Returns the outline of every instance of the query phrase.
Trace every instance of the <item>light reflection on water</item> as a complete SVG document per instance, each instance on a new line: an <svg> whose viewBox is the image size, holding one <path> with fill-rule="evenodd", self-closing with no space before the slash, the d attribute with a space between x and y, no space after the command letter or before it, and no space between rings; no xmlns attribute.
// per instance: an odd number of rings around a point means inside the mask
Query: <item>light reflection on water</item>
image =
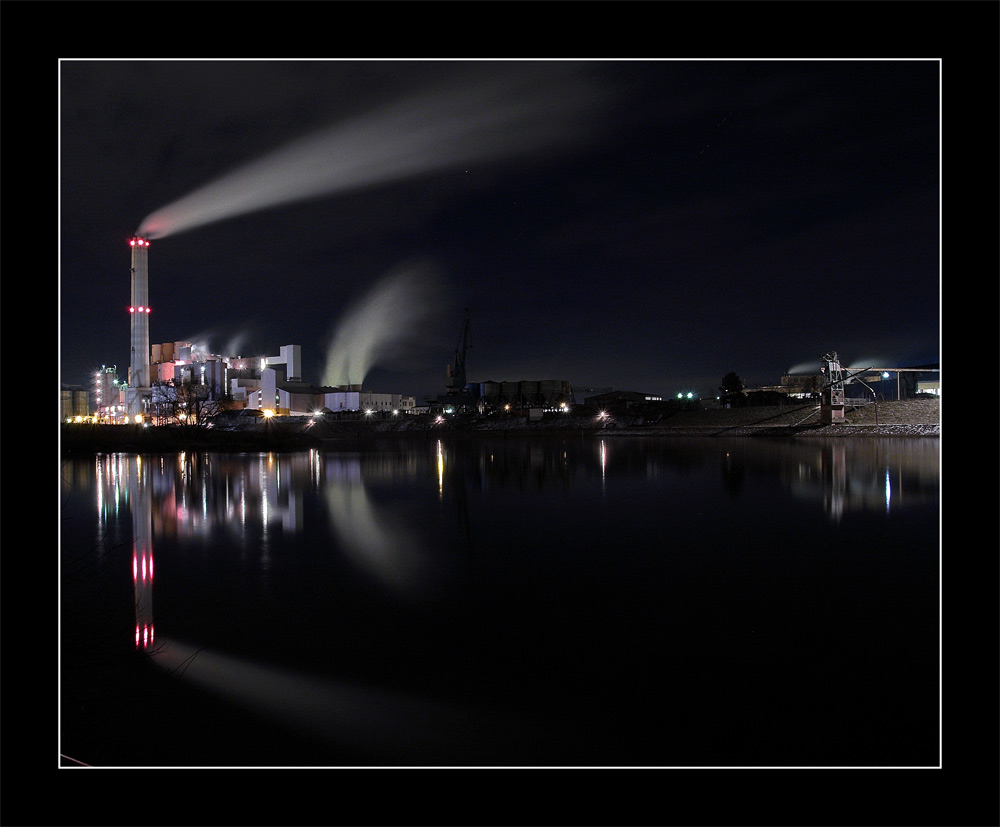
<svg viewBox="0 0 1000 827"><path fill-rule="evenodd" d="M97 508L90 538L82 525L63 528L63 564L107 547L107 536L127 536L135 620L129 643L190 683L326 743L345 762L591 764L825 764L934 763L935 741L939 444L938 439L615 439L504 439L391 441L367 451L246 454L109 455L66 461L63 511L79 521L72 503L89 501ZM679 703L698 722L700 698L728 698L722 677L738 669L742 691L728 703L729 725L741 733L731 749L711 752L664 710ZM889 722L896 746L855 737L856 760L843 725L870 725L875 696L908 685L930 728ZM803 721L827 734L838 748L813 752L797 741ZM842 695L819 700L824 713L787 704L788 694L828 692L832 683ZM769 749L747 747L767 723ZM593 723L595 710L612 711L615 723ZM876 652L882 645L895 647L895 660ZM651 735L671 731L673 747ZM811 630L806 656L798 634ZM311 686L298 705L295 686ZM271 763L298 763L279 752ZM312 717L301 712L312 697Z"/></svg>

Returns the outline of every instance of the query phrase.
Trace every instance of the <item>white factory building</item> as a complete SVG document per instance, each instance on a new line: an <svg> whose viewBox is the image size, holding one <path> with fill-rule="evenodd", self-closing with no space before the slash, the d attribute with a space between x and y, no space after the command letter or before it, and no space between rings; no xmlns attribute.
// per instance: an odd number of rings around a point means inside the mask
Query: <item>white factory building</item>
<svg viewBox="0 0 1000 827"><path fill-rule="evenodd" d="M188 341L151 345L150 372L152 379L151 401L153 409L177 400L177 388L184 385L199 387L203 399L225 401L228 407L270 410L277 415L310 415L325 408L333 412L414 412L416 399L398 394L372 392L356 387L316 387L301 379L301 345L280 346L279 355L259 357L225 356L200 352Z"/></svg>
<svg viewBox="0 0 1000 827"><path fill-rule="evenodd" d="M263 410L270 409L281 415L299 416L310 415L325 409L335 413L344 412L386 412L413 413L415 409L415 398L402 395L361 390L346 390L339 388L317 388L304 383L278 380L267 382L268 369L262 377L262 387L248 395L246 407Z"/></svg>
<svg viewBox="0 0 1000 827"><path fill-rule="evenodd" d="M324 409L334 412L361 411L411 413L415 408L415 398L396 394L367 391L357 387L315 387L301 380L301 348L297 344L280 347L279 356L265 357L258 388L251 390L237 378L232 380L232 391L234 398L245 393L246 407L263 410L270 409L281 415L309 415Z"/></svg>

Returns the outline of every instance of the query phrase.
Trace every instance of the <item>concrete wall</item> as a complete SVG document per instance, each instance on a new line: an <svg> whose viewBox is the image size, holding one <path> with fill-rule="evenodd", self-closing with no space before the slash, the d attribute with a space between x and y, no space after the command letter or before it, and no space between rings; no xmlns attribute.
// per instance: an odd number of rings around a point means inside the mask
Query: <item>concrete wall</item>
<svg viewBox="0 0 1000 827"><path fill-rule="evenodd" d="M287 345L280 347L278 356L270 356L266 357L266 363L268 367L280 365L285 365L285 374L288 379L294 381L301 380L302 375L301 366L301 345Z"/></svg>

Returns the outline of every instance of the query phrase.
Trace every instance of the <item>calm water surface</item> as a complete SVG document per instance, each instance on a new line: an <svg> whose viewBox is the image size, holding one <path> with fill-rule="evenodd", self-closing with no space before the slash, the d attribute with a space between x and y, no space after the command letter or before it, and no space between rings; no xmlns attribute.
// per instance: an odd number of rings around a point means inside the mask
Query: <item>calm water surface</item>
<svg viewBox="0 0 1000 827"><path fill-rule="evenodd" d="M745 766L937 766L939 755L939 439L663 439L572 437L389 440L365 450L274 454L110 454L63 461L61 543L61 753L94 765Z"/></svg>

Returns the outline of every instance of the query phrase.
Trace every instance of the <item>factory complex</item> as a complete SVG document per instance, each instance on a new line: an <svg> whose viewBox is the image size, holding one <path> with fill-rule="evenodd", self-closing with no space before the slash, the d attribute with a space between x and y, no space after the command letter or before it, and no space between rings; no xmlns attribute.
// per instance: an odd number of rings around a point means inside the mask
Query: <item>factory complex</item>
<svg viewBox="0 0 1000 827"><path fill-rule="evenodd" d="M277 355L258 357L228 356L197 351L191 342L152 344L148 368L151 381L145 393L118 379L116 368L103 367L96 375L91 410L97 421L122 424L140 421L157 424L211 417L223 411L251 409L273 416L312 415L317 412L391 412L397 414L416 412L416 398L396 393L378 393L354 386L316 387L302 380L301 373L301 346L283 345Z"/></svg>
<svg viewBox="0 0 1000 827"><path fill-rule="evenodd" d="M116 366L104 366L96 372L92 389L62 388L60 420L122 424L142 422L148 424L205 423L225 411L252 410L264 416L362 416L431 413L442 415L514 413L540 419L547 412L569 412L578 401L570 382L560 379L469 382L465 371L470 326L468 310L452 363L445 368L444 393L419 405L413 396L364 390L360 385L314 386L303 379L301 345L282 345L277 355L252 357L208 353L186 341L150 344L149 325L148 240L137 235L131 239L130 363L127 380L119 380ZM845 406L866 404L868 391L874 399L876 383L883 398L890 398L883 383L894 380L896 400L924 393L941 394L937 365L914 368L868 368L863 371L844 371L835 352L824 355L821 375L784 376L779 386L738 390L739 403L746 404L747 391L760 397L760 404L775 404L778 399L821 397L830 421L842 421ZM608 388L576 389L589 407L621 410L664 403L660 396ZM861 395L847 396L847 386L857 384Z"/></svg>
<svg viewBox="0 0 1000 827"><path fill-rule="evenodd" d="M314 386L301 377L301 345L282 345L277 355L258 357L228 356L200 351L187 341L151 345L148 369L152 378L147 394L135 393L126 381L119 381L116 368L103 367L96 373L93 391L82 394L88 412L76 415L93 416L100 422L122 424L142 421L159 424L183 420L190 416L208 418L222 411L252 409L273 416L311 416L319 412L335 415L441 413L546 410L567 410L573 399L573 389L567 380L493 381L456 385L452 371L448 371L446 394L418 405L415 397L396 393L381 393L354 386ZM65 397L63 419L74 416Z"/></svg>
<svg viewBox="0 0 1000 827"><path fill-rule="evenodd" d="M363 389L360 385L314 386L303 379L301 345L282 345L277 355L251 357L209 353L187 341L150 344L149 319L148 239L135 235L129 242L131 248L130 357L127 379L119 379L116 366L102 366L95 374L92 390L63 389L61 413L62 420L87 420L115 424L142 422L152 424L205 421L224 411L251 409L268 416L310 416L320 412L332 415L488 412L500 410L567 409L573 398L569 382L562 380L466 383L465 357L468 341L468 314L454 364L446 367L445 394L418 406L415 397Z"/></svg>

